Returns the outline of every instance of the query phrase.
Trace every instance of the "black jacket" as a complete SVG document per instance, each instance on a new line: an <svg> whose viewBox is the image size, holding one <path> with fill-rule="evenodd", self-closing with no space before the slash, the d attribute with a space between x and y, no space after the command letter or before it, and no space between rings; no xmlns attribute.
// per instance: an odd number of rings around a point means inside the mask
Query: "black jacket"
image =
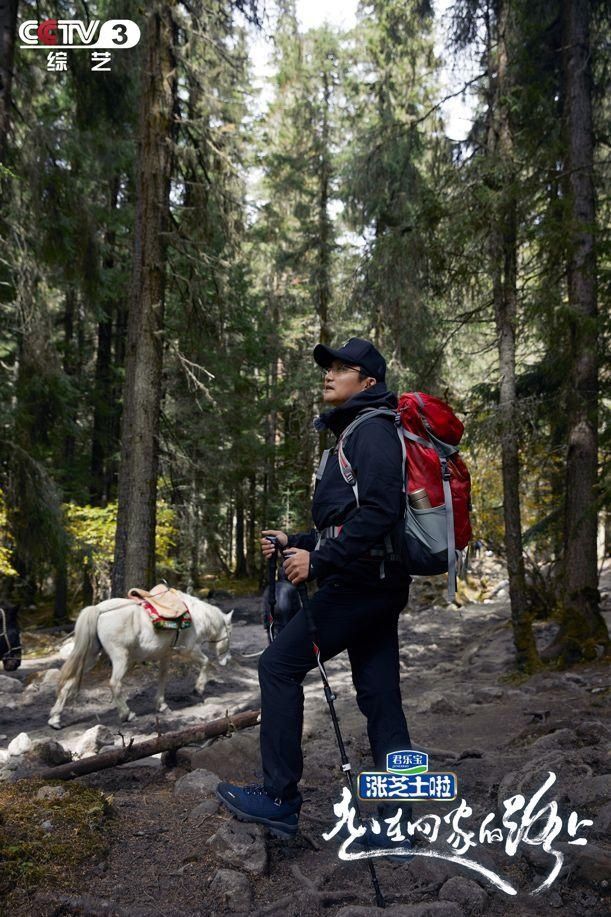
<svg viewBox="0 0 611 917"><path fill-rule="evenodd" d="M344 449L358 482L359 504L358 508L352 488L342 478L335 450L329 457L321 480L317 482L312 505L312 516L318 532L330 526L343 525L339 536L328 540L315 552L316 532L290 536L288 545L312 551L310 579L316 578L320 582L333 577L351 585L393 589L408 587L410 578L397 561L384 561L384 578L380 576L381 557L371 557L371 549L383 548L385 535L395 532L404 514L403 471L401 446L391 418L379 416L367 420L354 430L345 442ZM397 398L381 382L350 399L343 405L321 415L316 422L317 428L328 428L338 437L359 412L367 408L388 407L396 410Z"/></svg>

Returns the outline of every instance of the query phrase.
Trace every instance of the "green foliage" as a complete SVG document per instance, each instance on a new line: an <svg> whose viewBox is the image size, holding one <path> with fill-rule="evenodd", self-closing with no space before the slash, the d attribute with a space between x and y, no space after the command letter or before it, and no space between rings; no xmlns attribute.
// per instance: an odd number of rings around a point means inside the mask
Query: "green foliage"
<svg viewBox="0 0 611 917"><path fill-rule="evenodd" d="M8 521L4 493L0 488L0 576L5 576L9 577L16 576L17 572L12 565L11 559L13 548L13 542L10 531L8 527Z"/></svg>
<svg viewBox="0 0 611 917"><path fill-rule="evenodd" d="M81 506L70 503L62 506L66 532L69 538L69 569L75 576L84 569L95 586L98 595L110 584L111 565L113 561L117 511L117 503L113 502L104 507L86 505ZM156 550L157 563L166 568L172 566L172 556L177 540L176 514L174 509L162 500L157 503ZM150 587L154 584L143 584Z"/></svg>

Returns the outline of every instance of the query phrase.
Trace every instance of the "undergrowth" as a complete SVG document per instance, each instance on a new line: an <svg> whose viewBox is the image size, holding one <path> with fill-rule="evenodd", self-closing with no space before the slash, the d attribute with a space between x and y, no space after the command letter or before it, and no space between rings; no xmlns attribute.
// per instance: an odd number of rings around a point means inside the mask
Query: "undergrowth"
<svg viewBox="0 0 611 917"><path fill-rule="evenodd" d="M97 790L74 783L61 783L65 793L57 799L37 799L37 792L42 786L57 785L58 781L24 779L15 782L0 784L0 900L7 902L9 895L16 890L31 892L42 886L55 888L63 886L73 880L75 872L84 861L96 861L104 856L108 848L107 827L112 814L110 800Z"/></svg>

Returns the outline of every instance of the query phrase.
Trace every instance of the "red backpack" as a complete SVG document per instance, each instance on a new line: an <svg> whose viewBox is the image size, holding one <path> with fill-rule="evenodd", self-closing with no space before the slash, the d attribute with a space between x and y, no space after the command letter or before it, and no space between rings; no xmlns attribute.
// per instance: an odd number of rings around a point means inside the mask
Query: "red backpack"
<svg viewBox="0 0 611 917"><path fill-rule="evenodd" d="M358 488L355 476L343 448L347 436L367 418L386 414L394 419L401 443L405 466L406 508L401 549L402 560L410 574L421 575L448 573L448 597L451 602L455 596L457 567L461 551L466 548L472 536L469 514L471 485L469 472L457 449L464 430L463 424L448 405L440 399L423 393L403 393L399 398L398 411L382 408L363 411L343 432L338 443L339 468L344 479L353 489L358 504Z"/></svg>

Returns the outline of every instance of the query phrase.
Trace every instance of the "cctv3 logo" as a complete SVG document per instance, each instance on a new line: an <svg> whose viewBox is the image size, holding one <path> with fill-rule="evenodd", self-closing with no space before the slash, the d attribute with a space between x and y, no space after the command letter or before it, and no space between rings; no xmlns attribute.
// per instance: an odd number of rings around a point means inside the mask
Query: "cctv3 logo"
<svg viewBox="0 0 611 917"><path fill-rule="evenodd" d="M79 20L66 20L48 19L40 22L33 20L26 21L19 26L19 36L22 42L21 48L39 48L70 49L80 47L110 49L128 49L138 44L141 34L139 26L134 21L113 19L103 22L93 19L87 24Z"/></svg>

